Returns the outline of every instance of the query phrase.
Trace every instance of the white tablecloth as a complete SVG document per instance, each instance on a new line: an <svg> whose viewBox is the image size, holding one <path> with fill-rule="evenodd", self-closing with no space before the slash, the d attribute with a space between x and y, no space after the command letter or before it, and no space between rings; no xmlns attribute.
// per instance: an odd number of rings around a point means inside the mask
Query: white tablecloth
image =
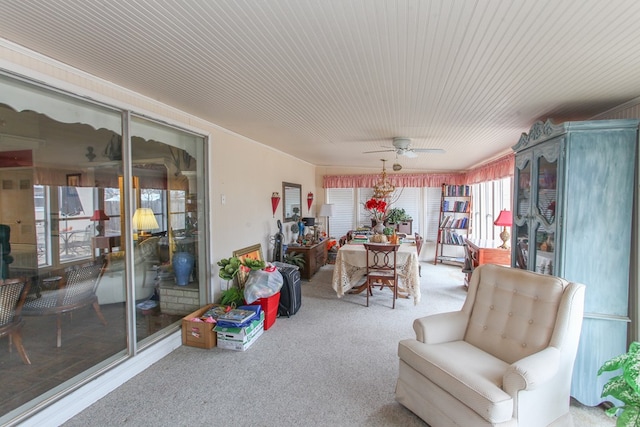
<svg viewBox="0 0 640 427"><path fill-rule="evenodd" d="M342 297L345 293L359 284L366 274L366 250L363 244L347 244L338 250L332 281L332 287L337 292L338 297ZM400 280L400 284L399 288L403 288L408 294L414 298L414 304L418 304L421 298L419 272L418 268L419 262L415 243L402 243L397 254L398 273Z"/></svg>

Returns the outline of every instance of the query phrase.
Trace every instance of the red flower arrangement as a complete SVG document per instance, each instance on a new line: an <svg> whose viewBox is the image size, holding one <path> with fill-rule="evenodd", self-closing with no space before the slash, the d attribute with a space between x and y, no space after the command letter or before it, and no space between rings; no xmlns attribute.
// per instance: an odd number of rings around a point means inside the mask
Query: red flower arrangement
<svg viewBox="0 0 640 427"><path fill-rule="evenodd" d="M372 218L378 222L380 222L384 220L386 216L387 212L387 202L381 199L370 198L364 205L366 210L371 214Z"/></svg>

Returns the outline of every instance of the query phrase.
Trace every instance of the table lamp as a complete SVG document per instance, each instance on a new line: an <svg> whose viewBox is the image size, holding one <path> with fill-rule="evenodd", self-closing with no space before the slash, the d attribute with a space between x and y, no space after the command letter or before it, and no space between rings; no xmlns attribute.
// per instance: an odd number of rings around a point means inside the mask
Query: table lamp
<svg viewBox="0 0 640 427"><path fill-rule="evenodd" d="M505 249L509 249L507 242L509 241L510 235L506 228L508 226L510 227L512 224L512 215L511 211L505 210L501 210L498 217L494 223L494 225L503 227L503 229L499 236L503 243L499 248Z"/></svg>
<svg viewBox="0 0 640 427"><path fill-rule="evenodd" d="M135 229L140 231L139 235L139 239L142 240L146 237L144 232L154 229L158 229L159 227L158 223L152 209L148 208L138 208L135 212L133 218L133 225Z"/></svg>
<svg viewBox="0 0 640 427"><path fill-rule="evenodd" d="M322 204L320 209L319 216L327 217L327 238L330 238L329 222L329 218L333 216L335 216L335 205L333 204Z"/></svg>
<svg viewBox="0 0 640 427"><path fill-rule="evenodd" d="M98 233L98 236L103 236L104 226L102 222L107 221L111 218L106 214L104 210L98 209L96 210L95 210L91 218L89 219L92 221L98 221L98 223L95 227Z"/></svg>

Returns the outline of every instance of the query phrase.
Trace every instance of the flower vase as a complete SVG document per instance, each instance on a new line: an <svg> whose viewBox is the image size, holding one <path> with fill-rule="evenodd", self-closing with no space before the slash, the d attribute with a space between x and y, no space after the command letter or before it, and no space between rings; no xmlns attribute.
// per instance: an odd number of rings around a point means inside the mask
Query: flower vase
<svg viewBox="0 0 640 427"><path fill-rule="evenodd" d="M188 285L190 280L194 265L195 259L191 253L187 252L176 252L173 256L172 264L175 277L176 284L179 286L184 286Z"/></svg>
<svg viewBox="0 0 640 427"><path fill-rule="evenodd" d="M383 221L376 221L376 223L374 227L373 228L374 233L377 234L383 234L384 228L385 228L384 225Z"/></svg>

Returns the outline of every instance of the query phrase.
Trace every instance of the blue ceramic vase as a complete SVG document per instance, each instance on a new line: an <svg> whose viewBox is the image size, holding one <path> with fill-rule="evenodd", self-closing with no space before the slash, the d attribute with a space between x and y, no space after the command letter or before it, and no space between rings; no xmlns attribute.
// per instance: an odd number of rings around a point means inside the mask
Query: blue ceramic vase
<svg viewBox="0 0 640 427"><path fill-rule="evenodd" d="M187 252L176 252L173 256L172 264L176 282L177 285L181 286L185 286L189 284L190 278L193 270L195 258L191 253Z"/></svg>

